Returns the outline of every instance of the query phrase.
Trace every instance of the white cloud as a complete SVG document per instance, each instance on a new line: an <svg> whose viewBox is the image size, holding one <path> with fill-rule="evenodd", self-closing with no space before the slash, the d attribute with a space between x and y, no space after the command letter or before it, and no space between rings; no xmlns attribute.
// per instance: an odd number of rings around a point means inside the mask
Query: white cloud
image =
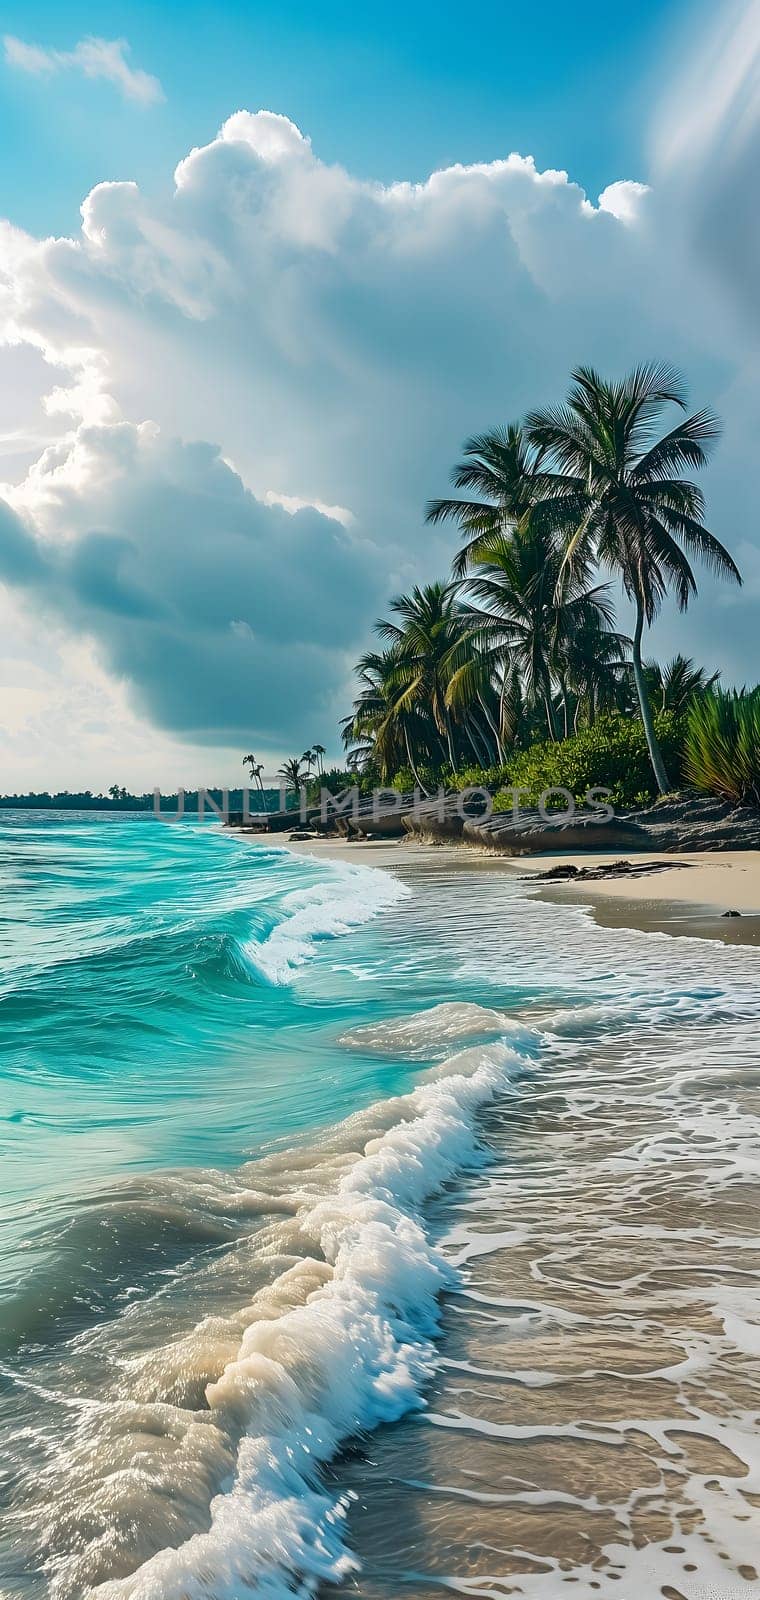
<svg viewBox="0 0 760 1600"><path fill-rule="evenodd" d="M286 740L304 743L303 728L314 729L313 738L335 725L352 664L370 622L379 576L376 550L315 508L286 509L257 500L212 446L166 439L155 425L122 423L80 428L70 440L47 451L20 490L9 489L4 511L0 501L0 579L30 595L43 626L67 624L77 637L93 641L99 659L116 681L131 682L134 702L146 718L191 741L223 747L244 736L278 753Z"/></svg>
<svg viewBox="0 0 760 1600"><path fill-rule="evenodd" d="M15 534L16 583L32 586L46 610L95 642L99 660L125 684L148 721L174 737L231 740L308 743L336 713L352 653L398 586L446 571L454 537L424 526L424 501L443 491L463 437L562 395L571 366L586 360L613 374L652 356L675 361L691 379L695 405L711 403L725 416L726 436L706 481L711 527L742 555L760 546L754 457L760 417L757 377L757 240L746 218L746 161L760 149L760 127L750 118L738 158L715 139L693 156L659 156L650 185L627 178L610 183L595 204L563 171L541 172L525 157L436 172L425 183L370 184L320 160L306 137L284 116L241 111L178 165L174 185L148 199L134 183L102 183L86 198L79 238L38 241L9 228L0 237L0 338L4 328L18 397L8 430L52 441L39 462L23 462L6 496L46 544L43 576ZM742 681L759 674L752 596L715 587L704 577L699 600L683 624L667 611L650 645L662 655L685 646ZM181 632L184 695L162 683L162 662L177 649ZM696 247L695 234L724 242Z"/></svg>
<svg viewBox="0 0 760 1600"><path fill-rule="evenodd" d="M4 37L5 59L9 65L34 76L49 76L65 70L76 70L91 79L102 79L114 84L126 98L144 105L154 104L164 99L162 87L158 79L141 69L132 67L127 60L129 45L124 39L110 40L92 36L82 39L69 51L49 49L27 43L10 34Z"/></svg>

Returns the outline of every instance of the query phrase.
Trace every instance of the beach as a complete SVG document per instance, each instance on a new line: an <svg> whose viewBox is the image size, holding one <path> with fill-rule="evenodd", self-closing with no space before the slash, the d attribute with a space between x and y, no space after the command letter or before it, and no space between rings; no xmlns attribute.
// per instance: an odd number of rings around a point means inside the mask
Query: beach
<svg viewBox="0 0 760 1600"><path fill-rule="evenodd" d="M755 1582L760 1468L754 1424L760 1390L758 956L756 949L599 923L596 906L531 880L525 866L460 849L251 841L189 823L8 819L13 855L0 854L11 915L25 903L21 858L35 875L38 917L15 967L3 969L4 1165L12 1205L0 1259L7 1285L0 1428L9 1489L8 1541L0 1562L0 1586L35 1600L162 1600L352 1596L365 1600L511 1594L551 1600L569 1584L577 1597L750 1595ZM109 1028L91 1028L93 993L106 997Z"/></svg>
<svg viewBox="0 0 760 1600"><path fill-rule="evenodd" d="M608 868L618 857L617 853L559 852L513 857L459 845L432 846L414 841L352 841L315 839L289 842L288 849L328 860L363 861L384 868L422 865L443 850L447 860L471 870L481 867L513 873L529 882L535 877L535 891L545 899L589 905L600 925L627 927L686 936L722 939L726 943L760 944L760 852L742 850L665 855L656 852L636 854L629 858L637 868L650 864L656 870L631 878L624 875L585 883L569 881L540 882L541 875L555 868ZM736 919L726 915L733 910L740 913Z"/></svg>

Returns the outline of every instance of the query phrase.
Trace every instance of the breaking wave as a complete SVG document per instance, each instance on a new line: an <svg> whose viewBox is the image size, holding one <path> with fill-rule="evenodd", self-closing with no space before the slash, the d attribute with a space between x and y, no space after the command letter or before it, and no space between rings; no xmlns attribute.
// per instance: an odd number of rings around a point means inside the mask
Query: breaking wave
<svg viewBox="0 0 760 1600"><path fill-rule="evenodd" d="M119 1394L83 1406L69 1439L63 1484L59 1458L49 1497L45 1536L50 1548L51 1593L60 1600L85 1593L112 1600L237 1600L242 1592L267 1600L311 1596L320 1580L343 1578L355 1565L343 1533L347 1501L326 1490L320 1471L347 1439L423 1405L422 1390L434 1370L439 1296L458 1276L428 1236L421 1207L452 1178L485 1160L477 1125L478 1108L505 1094L530 1067L529 1031L517 1028L517 1044L502 1040L462 1051L425 1073L412 1093L377 1104L337 1127L320 1148L254 1162L236 1175L240 1208L270 1215L268 1233L255 1239L259 1255L285 1265L234 1318L208 1317L178 1340L119 1361ZM128 1557L135 1561L135 1525L143 1529L144 1558L134 1571L124 1571ZM75 1536L98 1524L98 1540Z"/></svg>
<svg viewBox="0 0 760 1600"><path fill-rule="evenodd" d="M328 882L290 892L281 901L282 918L261 942L251 939L240 942L242 955L252 968L274 986L290 983L296 970L305 964L314 953L315 942L345 934L369 921L380 912L396 904L410 893L407 887L389 874L357 866L335 866Z"/></svg>

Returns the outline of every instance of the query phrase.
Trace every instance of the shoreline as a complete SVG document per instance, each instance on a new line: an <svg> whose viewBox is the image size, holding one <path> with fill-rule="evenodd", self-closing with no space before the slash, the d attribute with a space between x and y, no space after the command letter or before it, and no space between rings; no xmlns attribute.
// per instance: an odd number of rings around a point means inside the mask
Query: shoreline
<svg viewBox="0 0 760 1600"><path fill-rule="evenodd" d="M316 839L292 842L283 838L283 846L297 855L395 870L409 866L416 872L431 866L461 867L474 871L501 871L523 880L528 888L544 901L586 906L600 927L626 927L643 932L718 940L727 944L760 945L760 850L690 853L667 856L654 851L630 856L636 865L668 863L656 872L584 882L540 880L540 874L555 866L596 867L620 859L620 851L604 853L568 852L515 857L455 844L428 845L413 841ZM739 911L739 917L726 917L727 911Z"/></svg>

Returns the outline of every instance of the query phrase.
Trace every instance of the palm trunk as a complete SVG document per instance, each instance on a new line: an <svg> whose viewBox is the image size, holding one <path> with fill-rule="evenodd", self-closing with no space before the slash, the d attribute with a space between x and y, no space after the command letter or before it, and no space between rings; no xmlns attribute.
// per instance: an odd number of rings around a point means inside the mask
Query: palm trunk
<svg viewBox="0 0 760 1600"><path fill-rule="evenodd" d="M551 691L547 690L543 697L548 729L551 742L557 742L557 736L555 715L551 695Z"/></svg>
<svg viewBox="0 0 760 1600"><path fill-rule="evenodd" d="M641 645L644 623L644 611L641 600L637 598L636 624L633 639L632 654L634 677L651 764L659 792L662 796L670 792L671 787L656 733L642 664Z"/></svg>
<svg viewBox="0 0 760 1600"><path fill-rule="evenodd" d="M478 701L481 707L485 721L495 741L496 753L496 760L497 764L504 764L504 752L499 731L489 712L485 702L482 697L478 694ZM503 711L503 690L500 696L500 711Z"/></svg>
<svg viewBox="0 0 760 1600"><path fill-rule="evenodd" d="M408 728L404 725L404 738L407 757L410 769L415 779L417 785L423 795L427 798L429 797L428 792L423 783L417 770L412 754Z"/></svg>
<svg viewBox="0 0 760 1600"><path fill-rule="evenodd" d="M491 756L486 736L479 724L477 717L473 714L467 716L464 720L464 726L471 745L475 753L477 765L485 768L492 765Z"/></svg>

